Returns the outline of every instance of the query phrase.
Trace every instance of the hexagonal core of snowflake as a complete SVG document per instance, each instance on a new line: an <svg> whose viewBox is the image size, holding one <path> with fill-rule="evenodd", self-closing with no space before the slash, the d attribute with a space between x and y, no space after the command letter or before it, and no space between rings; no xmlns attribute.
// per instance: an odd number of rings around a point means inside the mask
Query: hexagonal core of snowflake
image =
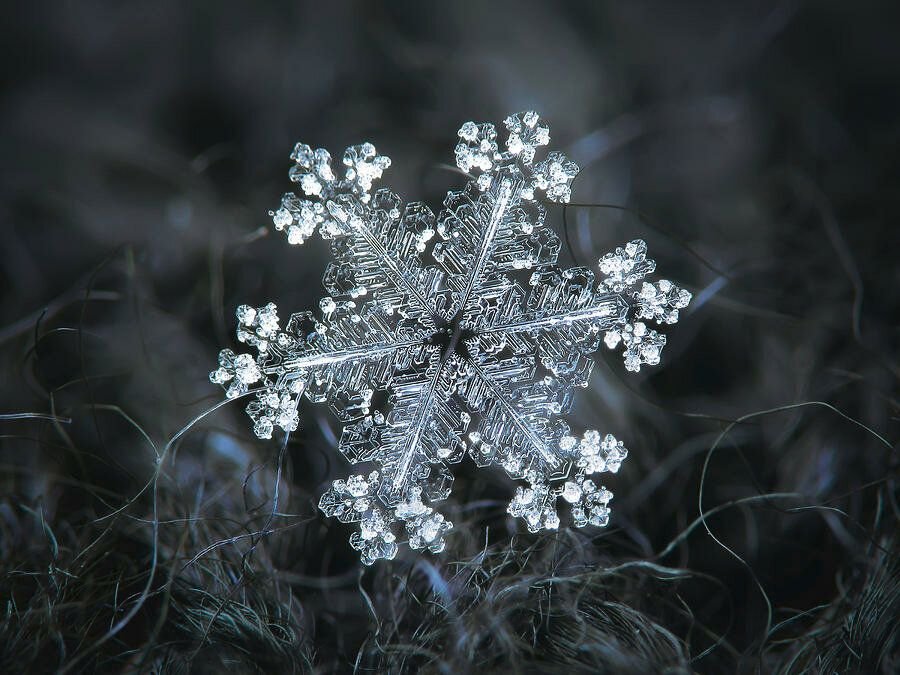
<svg viewBox="0 0 900 675"><path fill-rule="evenodd" d="M291 244L301 244L317 230L332 243L333 260L323 276L329 295L320 302L321 317L301 311L281 329L275 305L238 308L238 340L257 350L256 356L223 350L210 380L225 387L228 397L258 396L247 408L259 437L268 439L277 427L288 433L297 428L300 398L327 403L344 426L338 450L352 463L378 467L333 483L319 502L325 514L361 527L349 540L366 564L396 555L399 523L411 548L440 552L452 524L428 505L449 496L452 479L449 466L469 456L478 467L499 466L513 479L528 481L511 500L508 513L524 519L530 531L558 528L557 501L569 505L575 527L607 524L612 493L589 478L603 472L615 473L627 454L621 442L590 429L577 439L562 418L570 410L575 389L588 384L595 352L603 342L611 349L623 345L627 371L658 363L667 338L643 323L675 324L691 295L668 281L642 282L656 268L641 240L633 241L600 258L598 281L592 268L559 268L560 239L546 224L545 202L567 202L578 166L557 151L536 162L537 149L549 143L549 130L533 111L507 117L505 151L499 145L494 124L468 122L460 128L455 154L459 168L473 174L463 190L449 192L438 217L422 202L405 205L388 189L371 190L391 162L368 143L347 148L343 175L333 169L329 152L297 144L290 176L304 194L287 193L272 219ZM386 412L372 409L376 391L388 392Z"/></svg>
<svg viewBox="0 0 900 675"><path fill-rule="evenodd" d="M445 361L453 354L464 360L469 360L471 356L468 345L469 341L476 337L475 332L466 326L462 321L461 315L458 313L448 321L440 320L436 322L438 327L426 340L426 344L438 346L441 356L441 360Z"/></svg>

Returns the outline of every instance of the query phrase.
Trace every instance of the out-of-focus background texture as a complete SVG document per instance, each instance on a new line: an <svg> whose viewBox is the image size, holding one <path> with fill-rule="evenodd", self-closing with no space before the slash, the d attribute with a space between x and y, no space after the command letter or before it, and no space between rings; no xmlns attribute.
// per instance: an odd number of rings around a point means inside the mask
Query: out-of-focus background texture
<svg viewBox="0 0 900 675"><path fill-rule="evenodd" d="M417 672L897 672L900 575L896 486L900 341L900 47L900 4L888 2L494 2L118 3L84 0L9 5L0 33L0 672ZM223 397L207 378L221 346L234 346L234 307L275 301L285 314L315 306L329 249L317 237L298 250L272 234L267 212L288 188L289 152L297 140L337 152L366 139L394 160L383 183L435 207L463 178L447 169L461 122L494 120L524 109L537 109L551 124L552 143L583 166L571 207L550 212L580 265L633 238L644 238L662 273L696 294L691 309L671 331L661 367L625 375L617 356L603 353L572 417L573 426L615 433L632 451L621 472L604 482L617 494L608 529L530 536L503 511L514 486L502 475L460 467L455 493L442 509L457 527L442 556L408 554L364 570L345 542L351 528L324 519L314 506L320 492L347 468L332 446L338 427L325 409L304 402L300 430L285 444L256 440L239 404L223 407L197 423L158 461L171 437Z"/></svg>

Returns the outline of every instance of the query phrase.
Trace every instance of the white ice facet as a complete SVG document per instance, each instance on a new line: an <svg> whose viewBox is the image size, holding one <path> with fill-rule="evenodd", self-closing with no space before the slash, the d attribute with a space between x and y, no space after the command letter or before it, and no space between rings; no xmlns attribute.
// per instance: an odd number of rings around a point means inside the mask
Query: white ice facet
<svg viewBox="0 0 900 675"><path fill-rule="evenodd" d="M590 478L598 473L616 473L628 452L616 438L590 429L579 437L564 424L577 388L587 386L599 346L623 349L626 370L659 363L665 337L647 324L674 324L692 296L668 280L644 280L656 268L640 239L601 257L599 267L559 267L560 239L546 224L546 202L568 202L579 166L557 151L537 156L550 141L549 128L532 110L505 119L506 139L499 139L494 124L467 122L459 129L455 155L458 167L473 177L463 189L449 192L438 216L422 202L405 203L389 189L374 187L391 164L370 142L347 148L337 169L328 151L297 143L289 176L300 190L285 195L271 214L273 226L297 246L317 232L331 243L332 259L322 279L326 290L316 312L299 312L282 321L275 304L237 307L237 339L256 355L223 350L209 380L224 387L229 398L253 394L247 409L260 439L298 429L301 399L327 404L343 427L338 449L351 465L364 464L367 470L333 482L318 504L325 515L359 526L349 541L366 564L396 556L400 536L412 548L440 552L453 525L432 506L450 495L454 479L449 467L467 458L480 467L495 466L523 482L507 508L533 532L559 528L558 502L568 506L574 526L607 525L612 494Z"/></svg>

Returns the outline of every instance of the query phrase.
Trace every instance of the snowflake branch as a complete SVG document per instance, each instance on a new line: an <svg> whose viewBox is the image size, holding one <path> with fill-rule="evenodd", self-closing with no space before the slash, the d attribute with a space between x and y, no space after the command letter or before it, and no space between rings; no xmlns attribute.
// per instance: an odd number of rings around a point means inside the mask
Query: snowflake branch
<svg viewBox="0 0 900 675"><path fill-rule="evenodd" d="M403 424L392 424L392 420L388 419L389 433L382 439L385 443L385 458L382 462L384 477L378 494L387 506L393 506L404 497L404 489L408 484L415 457L420 447L421 437L427 426L427 421L436 402L436 394L448 368L447 363L442 361L438 350L434 348L426 371L427 381L422 394L413 400L407 399L415 405L415 411L411 420ZM402 401L398 400L391 415L396 416L403 411ZM391 436L402 436L394 447L390 447ZM395 386L399 399L405 393L400 386ZM412 387L410 393L422 387Z"/></svg>
<svg viewBox="0 0 900 675"><path fill-rule="evenodd" d="M467 307L472 293L480 279L486 264L494 252L493 241L510 205L510 201L514 192L512 182L505 178L500 184L497 197L488 220L484 235L480 243L479 255L468 277L466 286L458 304L459 311L463 312Z"/></svg>
<svg viewBox="0 0 900 675"><path fill-rule="evenodd" d="M538 453L551 470L557 470L561 465L563 460L555 451L551 449L522 416L519 410L509 402L509 393L496 383L485 370L476 363L470 361L468 365L493 395L493 401L503 409L509 421L517 427L530 444Z"/></svg>
<svg viewBox="0 0 900 675"><path fill-rule="evenodd" d="M421 291L413 282L413 278L404 264L400 262L384 248L381 242L369 228L364 218L347 215L345 210L341 209L335 212L335 216L339 219L349 223L352 229L362 237L383 265L388 277L398 286L405 288L409 295L417 301L425 316L429 316L431 320L430 327L434 325L436 318L434 311Z"/></svg>
<svg viewBox="0 0 900 675"><path fill-rule="evenodd" d="M564 307L551 314L546 314L539 310L535 312L538 316L530 316L510 322L486 327L480 330L480 334L500 333L504 334L528 331L547 331L566 326L583 321L588 321L600 331L609 330L624 323L631 305L619 294L605 294L599 297L599 302L591 306L577 310L568 309Z"/></svg>
<svg viewBox="0 0 900 675"><path fill-rule="evenodd" d="M271 375L280 374L287 370L294 371L309 370L357 360L377 360L383 356L398 352L404 349L421 345L422 341L418 339L396 342L384 342L328 352L314 353L288 359L276 366L265 366L261 369L264 374Z"/></svg>

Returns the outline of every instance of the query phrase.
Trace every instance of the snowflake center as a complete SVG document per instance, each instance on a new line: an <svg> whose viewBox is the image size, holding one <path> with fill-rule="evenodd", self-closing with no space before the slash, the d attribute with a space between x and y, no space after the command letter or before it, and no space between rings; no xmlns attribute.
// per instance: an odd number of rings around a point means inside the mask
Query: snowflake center
<svg viewBox="0 0 900 675"><path fill-rule="evenodd" d="M470 353L466 342L475 336L475 332L462 324L459 314L449 321L438 326L437 330L428 338L427 343L439 346L442 361L446 361L449 356L455 353L464 359L470 359Z"/></svg>

